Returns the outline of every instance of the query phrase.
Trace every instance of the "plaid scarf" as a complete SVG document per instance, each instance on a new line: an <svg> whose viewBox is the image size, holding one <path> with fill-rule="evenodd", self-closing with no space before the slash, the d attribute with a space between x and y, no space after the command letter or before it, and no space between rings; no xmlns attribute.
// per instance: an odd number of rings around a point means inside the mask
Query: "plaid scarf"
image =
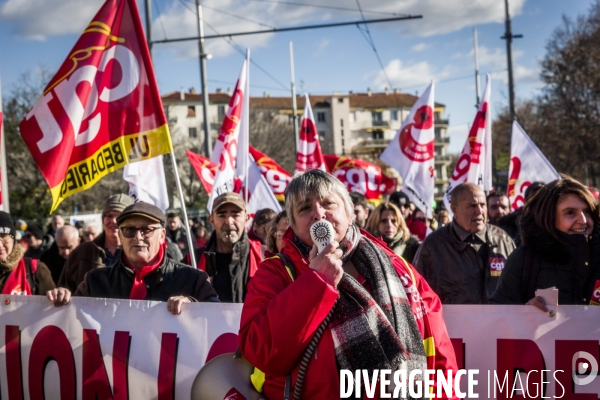
<svg viewBox="0 0 600 400"><path fill-rule="evenodd" d="M351 225L340 245L344 253L342 257L343 262L350 260L371 287L372 295L354 278L345 272L337 288L340 294L330 325L332 332L337 362L340 368L349 370L366 369L372 374L374 369L407 370L407 377L413 369L426 370L426 357L421 335L414 318L412 310L403 286L389 256L373 242L362 236L356 225Z"/></svg>

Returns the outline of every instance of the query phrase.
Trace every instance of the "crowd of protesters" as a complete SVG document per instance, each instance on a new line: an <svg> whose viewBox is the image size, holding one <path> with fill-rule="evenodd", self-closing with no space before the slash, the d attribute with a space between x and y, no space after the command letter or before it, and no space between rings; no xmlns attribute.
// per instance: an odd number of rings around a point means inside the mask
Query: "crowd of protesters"
<svg viewBox="0 0 600 400"><path fill-rule="evenodd" d="M514 211L506 194L500 192L484 193L479 186L464 182L451 192L451 210L438 207L432 215L416 208L404 192L395 192L375 206L358 193L350 193L331 175L314 169L294 178L287 189L285 210L279 213L269 209L258 210L251 218L242 196L229 192L215 198L208 221L190 220L191 244L178 213L165 214L154 206L120 194L109 196L102 213L102 231L94 224L72 226L57 214L52 218L47 231L0 211L0 291L4 294L46 295L57 307L68 303L72 296L82 296L166 301L169 312L180 314L185 303L201 301L244 303L239 342L244 356L264 371L262 378L267 397L280 397L287 380L276 371L283 370L298 374L298 360L320 322L332 320L324 340L316 346L326 355L308 373L314 383L341 364L353 369L365 364L352 361L368 347L368 365L387 368L403 361L402 351L395 360L381 361L380 348L371 348L371 341L355 340L340 322L362 326L378 320L369 336L384 340L388 350L405 348L417 361L408 369L426 365L439 369L455 369L455 363L443 321L440 304L531 304L545 311L544 299L535 295L535 290L556 287L560 304L594 304L593 293L600 283L600 211L597 192L567 176L547 184L533 182L525 192L524 205ZM336 234L332 243L319 254L308 232L311 225L322 218L332 223ZM419 342L433 336L440 360L428 360ZM309 384L306 393L335 392L336 384L327 386ZM409 306L384 294L416 292L420 297L409 296ZM425 321L410 309L427 310ZM303 338L288 339L292 332L302 332ZM191 269L191 251L195 256L197 267ZM372 316L383 309L385 315Z"/></svg>

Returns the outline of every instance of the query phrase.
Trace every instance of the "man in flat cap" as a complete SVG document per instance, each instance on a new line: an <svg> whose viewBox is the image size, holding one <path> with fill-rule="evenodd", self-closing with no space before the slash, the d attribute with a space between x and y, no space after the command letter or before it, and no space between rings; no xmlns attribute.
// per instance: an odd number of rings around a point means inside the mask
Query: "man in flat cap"
<svg viewBox="0 0 600 400"><path fill-rule="evenodd" d="M175 261L166 256L166 234L165 230L166 216L160 209L153 205L140 201L124 209L117 219L119 234L123 250L119 259L111 268L101 268L89 272L73 294L78 296L140 300L166 301L168 309L172 314L179 314L184 303L203 301L218 301L217 294L212 287L205 272ZM69 289L59 288L48 292L46 296L58 306L68 303L71 295Z"/></svg>
<svg viewBox="0 0 600 400"><path fill-rule="evenodd" d="M214 230L205 246L196 250L196 260L198 260L198 268L207 272L215 289L219 296L220 301L240 303L244 301L247 291L246 287L249 279L253 276L262 260L262 251L261 242L249 238L245 228L248 218L245 201L238 193L227 192L218 196L214 201L209 220Z"/></svg>
<svg viewBox="0 0 600 400"><path fill-rule="evenodd" d="M69 289L72 292L74 292L88 271L99 268L110 267L119 259L121 251L121 244L117 222L117 218L125 208L133 204L133 199L127 195L123 194L112 195L107 201L102 214L102 218L104 231L91 242L82 243L69 255L56 286Z"/></svg>

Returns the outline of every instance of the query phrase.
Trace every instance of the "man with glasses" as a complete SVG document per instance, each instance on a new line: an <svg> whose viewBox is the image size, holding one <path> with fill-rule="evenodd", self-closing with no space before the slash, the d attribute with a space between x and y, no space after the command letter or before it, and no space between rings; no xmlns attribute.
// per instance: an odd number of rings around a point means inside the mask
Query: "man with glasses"
<svg viewBox="0 0 600 400"><path fill-rule="evenodd" d="M121 251L121 243L118 231L117 218L126 207L133 204L133 199L127 195L123 194L118 194L110 197L107 201L103 210L102 217L104 232L90 242L83 243L74 250L69 256L62 272L56 286L69 289L73 293L83 280L86 272L99 268L110 267L119 259Z"/></svg>
<svg viewBox="0 0 600 400"><path fill-rule="evenodd" d="M141 201L125 208L117 219L119 234L123 250L117 263L111 268L97 269L89 272L73 294L77 296L141 300L166 301L168 310L173 314L180 314L184 303L203 301L218 301L217 295L210 283L206 273L175 261L166 256L166 233L165 229L166 217L162 211L153 205ZM69 303L71 295L69 289L59 288L48 292L46 297L57 306Z"/></svg>

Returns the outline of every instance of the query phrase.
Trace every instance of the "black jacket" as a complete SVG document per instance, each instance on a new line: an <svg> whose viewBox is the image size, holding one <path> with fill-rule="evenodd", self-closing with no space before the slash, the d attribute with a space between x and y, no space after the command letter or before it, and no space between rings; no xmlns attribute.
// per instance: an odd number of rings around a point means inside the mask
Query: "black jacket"
<svg viewBox="0 0 600 400"><path fill-rule="evenodd" d="M177 262L165 256L162 265L155 271L144 277L147 289L147 295L146 300L167 301L170 296L186 296L198 301L218 301L216 293L212 287L205 272ZM101 268L89 271L73 295L79 296L124 299L128 299L133 285L134 273L126 264L124 260L124 254L122 254L120 261L111 268Z"/></svg>
<svg viewBox="0 0 600 400"><path fill-rule="evenodd" d="M600 279L600 228L595 228L590 236L561 234L559 240L539 230L527 235L528 239L527 245L519 247L508 259L497 289L489 301L493 303L508 304L524 304L535 296L535 290L556 287L559 291L559 304L589 304L596 281ZM522 229L532 229L526 227Z"/></svg>
<svg viewBox="0 0 600 400"><path fill-rule="evenodd" d="M40 257L40 261L44 263L49 269L51 273L53 281L57 284L65 264L66 259L61 256L56 242L54 242L48 250L43 253Z"/></svg>
<svg viewBox="0 0 600 400"><path fill-rule="evenodd" d="M430 234L420 246L415 257L413 264L440 298L443 304L487 304L490 296L494 293L499 277L503 272L504 263L515 247L511 238L501 229L489 224L485 233L485 243L479 244L461 240L454 227L457 223L453 222Z"/></svg>

